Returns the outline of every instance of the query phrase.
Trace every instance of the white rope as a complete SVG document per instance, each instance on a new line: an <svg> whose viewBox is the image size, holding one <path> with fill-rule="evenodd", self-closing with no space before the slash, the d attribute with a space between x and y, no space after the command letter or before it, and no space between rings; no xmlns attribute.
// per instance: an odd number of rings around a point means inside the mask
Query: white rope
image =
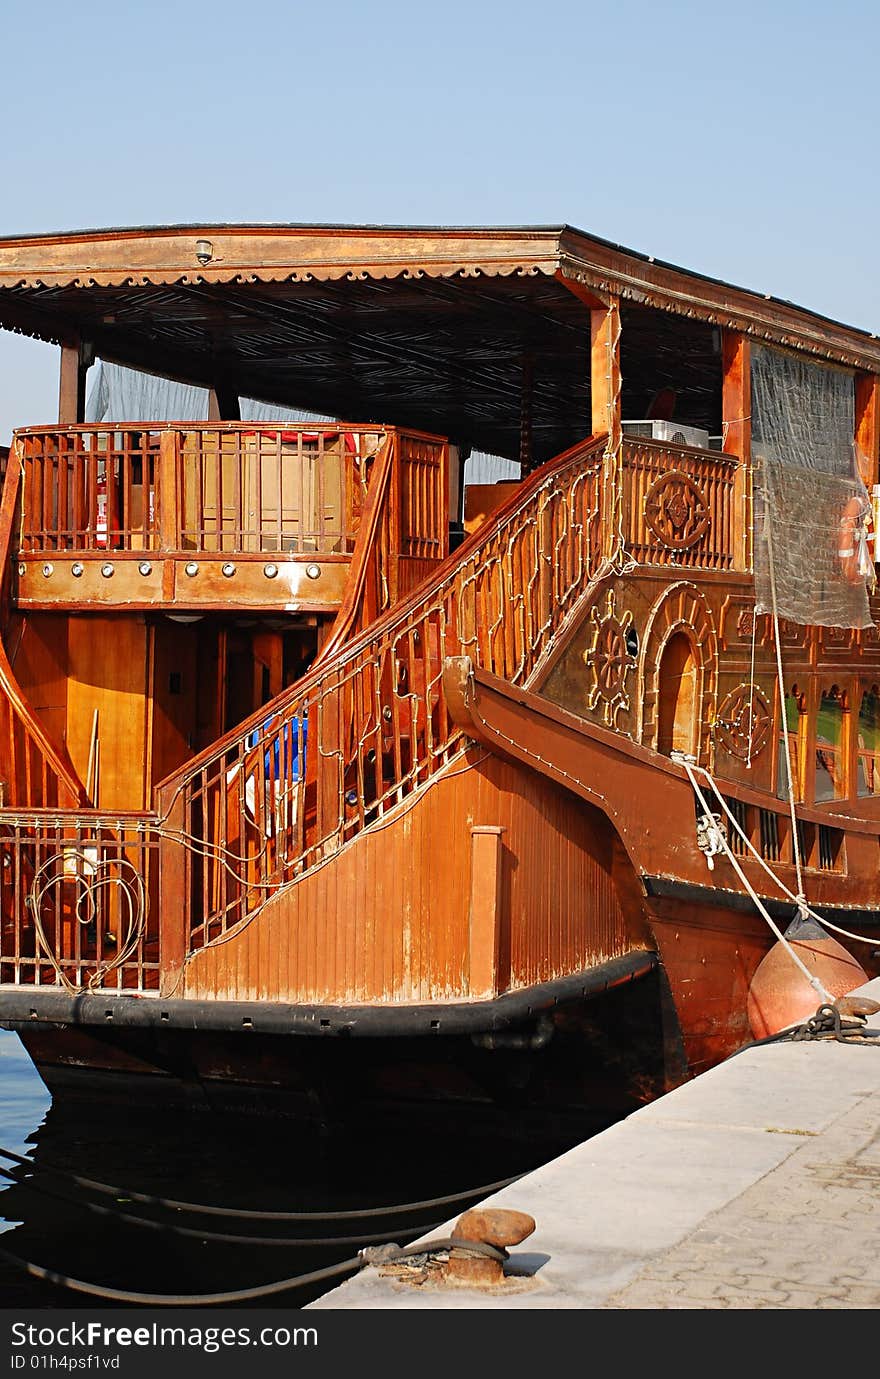
<svg viewBox="0 0 880 1379"><path fill-rule="evenodd" d="M731 864L756 907L772 931L791 957L810 985L818 994L822 1003L833 1003L833 998L819 978L810 972L770 915L762 901L752 886L738 860L733 853L726 838L720 834L721 849ZM696 780L692 763L682 753L672 752L672 758L683 765L698 801L705 815L711 818L711 810Z"/></svg>
<svg viewBox="0 0 880 1379"><path fill-rule="evenodd" d="M799 900L798 896L786 885L756 848L736 817L707 768L696 764L696 768L706 778L727 817L751 854L784 895L797 904ZM804 907L807 915L825 928L832 930L854 941L876 946L879 940L855 933L834 924L807 905Z"/></svg>
<svg viewBox="0 0 880 1379"><path fill-rule="evenodd" d="M785 700L785 691L781 652L780 630L777 601L774 561L771 530L769 521L766 526L768 561L774 629L775 652L781 721L785 748L786 778L788 799L792 833L792 848L796 872L798 893L796 902L800 913L805 915L807 907L803 879L798 827L795 804L795 796L789 745L789 736Z"/></svg>
<svg viewBox="0 0 880 1379"><path fill-rule="evenodd" d="M753 735L754 702L755 690L755 656L757 615L757 606L753 608L752 620L751 651L749 693L749 711L748 750L746 763L746 769L751 769L752 759Z"/></svg>

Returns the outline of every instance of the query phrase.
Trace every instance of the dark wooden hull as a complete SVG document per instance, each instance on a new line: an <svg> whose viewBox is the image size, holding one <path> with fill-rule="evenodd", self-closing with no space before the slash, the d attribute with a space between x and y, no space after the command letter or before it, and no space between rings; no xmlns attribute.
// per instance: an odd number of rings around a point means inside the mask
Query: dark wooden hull
<svg viewBox="0 0 880 1379"><path fill-rule="evenodd" d="M594 998L558 1003L545 1017L492 1033L342 1038L255 1032L13 1022L52 1097L114 1103L132 1096L140 1105L272 1114L329 1129L368 1122L375 1117L404 1126L414 1115L422 1123L446 1124L451 1116L474 1129L484 1124L518 1139L588 1133L632 1111L664 1091L669 1062L679 1056L662 975L655 970Z"/></svg>

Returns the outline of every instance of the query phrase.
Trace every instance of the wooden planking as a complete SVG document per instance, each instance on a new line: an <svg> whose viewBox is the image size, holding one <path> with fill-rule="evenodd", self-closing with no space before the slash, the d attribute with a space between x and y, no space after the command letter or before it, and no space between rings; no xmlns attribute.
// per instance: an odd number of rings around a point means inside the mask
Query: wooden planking
<svg viewBox="0 0 880 1379"><path fill-rule="evenodd" d="M733 535L735 564L742 569L751 569L752 494L751 489L751 400L750 345L748 338L739 333L726 330L722 332L722 448L725 453L735 456L741 463L736 475L733 505Z"/></svg>
<svg viewBox="0 0 880 1379"><path fill-rule="evenodd" d="M442 778L383 829L362 834L332 862L274 898L240 933L215 948L202 949L186 966L186 996L326 1002L445 1000L468 991L472 827L503 827L500 954L508 970L499 974L499 989L529 985L582 969L627 951L633 944L613 886L611 833L588 806L574 806L571 795L523 768L474 751L447 767Z"/></svg>
<svg viewBox="0 0 880 1379"><path fill-rule="evenodd" d="M100 751L100 795L97 804L106 809L146 808L148 804L146 763L147 719L151 702L151 687L147 686L148 660L147 630L142 619L135 617L86 616L70 620L68 632L68 664L67 747L77 772L84 781L87 774L94 715L97 710Z"/></svg>
<svg viewBox="0 0 880 1379"><path fill-rule="evenodd" d="M861 476L869 490L878 482L878 449L880 445L880 378L874 374L857 374L855 382L855 416L856 424L855 439Z"/></svg>
<svg viewBox="0 0 880 1379"><path fill-rule="evenodd" d="M62 751L65 737L67 706L66 646L67 640L66 615L49 614L39 619L18 619L7 631L8 645L15 651L12 667L19 685L35 717L40 721L48 736Z"/></svg>

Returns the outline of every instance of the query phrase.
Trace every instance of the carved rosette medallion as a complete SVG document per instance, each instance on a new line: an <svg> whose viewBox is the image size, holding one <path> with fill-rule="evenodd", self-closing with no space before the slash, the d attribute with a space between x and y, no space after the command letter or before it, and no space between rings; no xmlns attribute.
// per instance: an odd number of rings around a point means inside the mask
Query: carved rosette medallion
<svg viewBox="0 0 880 1379"><path fill-rule="evenodd" d="M603 610L594 605L590 616L594 629L591 644L582 656L593 681L587 699L587 708L593 712L600 707L606 725L613 726L618 712L629 708L630 699L626 689L626 679L635 664L635 659L627 650L626 637L632 621L632 613L627 610L619 618L615 611L614 592L609 590L606 597Z"/></svg>
<svg viewBox="0 0 880 1379"><path fill-rule="evenodd" d="M759 688L753 684L742 684L728 694L720 706L716 717L714 730L716 742L731 756L742 762L756 758L768 744L771 734L772 718L768 704Z"/></svg>
<svg viewBox="0 0 880 1379"><path fill-rule="evenodd" d="M659 542L669 550L684 550L695 544L706 533L710 520L709 510L699 486L687 475L677 470L658 478L649 489L644 500L644 515L647 526Z"/></svg>

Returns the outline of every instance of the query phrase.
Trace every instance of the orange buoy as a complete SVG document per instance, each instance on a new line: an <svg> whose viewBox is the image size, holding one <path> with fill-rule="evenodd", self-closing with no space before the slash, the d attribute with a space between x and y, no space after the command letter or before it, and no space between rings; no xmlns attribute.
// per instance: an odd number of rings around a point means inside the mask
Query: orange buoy
<svg viewBox="0 0 880 1379"><path fill-rule="evenodd" d="M778 940L758 965L749 987L747 1007L750 1027L755 1038L765 1038L811 1017L822 1003L822 997L808 981L784 944ZM815 920L796 916L785 931L785 937L811 975L817 977L832 998L843 996L867 982L869 976L851 954Z"/></svg>

